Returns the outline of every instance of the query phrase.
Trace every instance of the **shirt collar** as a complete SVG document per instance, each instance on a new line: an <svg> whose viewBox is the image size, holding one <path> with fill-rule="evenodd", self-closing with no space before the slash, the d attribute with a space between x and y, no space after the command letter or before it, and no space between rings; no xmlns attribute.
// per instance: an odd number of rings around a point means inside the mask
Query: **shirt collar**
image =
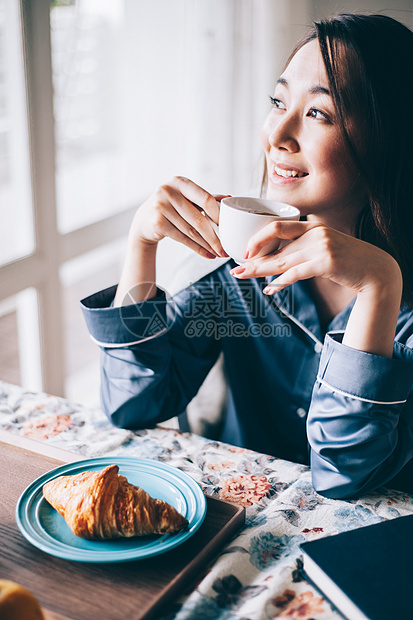
<svg viewBox="0 0 413 620"><path fill-rule="evenodd" d="M303 325L305 329L311 332L316 339L322 342L324 339L325 333L321 325L316 306L307 281L299 281L277 292L273 296L273 301L280 310L294 317L295 321ZM327 332L334 331L344 331L351 311L355 301L354 298L350 303L331 320L327 327ZM266 278L267 284L274 280L273 276Z"/></svg>

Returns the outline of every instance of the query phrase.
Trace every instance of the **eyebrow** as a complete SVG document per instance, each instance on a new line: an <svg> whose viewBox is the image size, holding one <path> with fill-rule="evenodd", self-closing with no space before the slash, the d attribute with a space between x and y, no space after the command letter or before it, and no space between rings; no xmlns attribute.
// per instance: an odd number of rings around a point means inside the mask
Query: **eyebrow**
<svg viewBox="0 0 413 620"><path fill-rule="evenodd" d="M309 93L314 95L321 94L331 95L330 90L326 88L323 86L319 85L315 85L308 89ZM286 79L281 77L277 80L277 84L279 84L284 86L288 88L289 85L287 80Z"/></svg>

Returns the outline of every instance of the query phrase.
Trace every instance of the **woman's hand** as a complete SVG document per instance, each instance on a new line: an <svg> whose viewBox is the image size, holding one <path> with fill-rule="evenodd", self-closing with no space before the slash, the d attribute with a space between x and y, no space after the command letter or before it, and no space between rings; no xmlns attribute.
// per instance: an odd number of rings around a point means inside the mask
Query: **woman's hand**
<svg viewBox="0 0 413 620"><path fill-rule="evenodd" d="M218 202L223 196L215 197L185 177L173 177L170 182L160 187L137 211L130 232L130 243L151 246L155 245L165 237L169 237L187 246L204 257L213 258L226 255L217 236L204 212L216 223L218 223L219 213L219 206Z"/></svg>
<svg viewBox="0 0 413 620"><path fill-rule="evenodd" d="M327 278L340 285L352 289L357 293L376 286L386 287L400 271L396 262L389 254L373 245L318 223L306 222L277 221L268 225L253 237L248 244L248 260L241 266L233 269L231 273L237 278L249 278L265 276L278 275L276 279L270 283L264 292L271 294L299 280L317 277ZM254 260L254 256L275 237L289 242L273 254Z"/></svg>
<svg viewBox="0 0 413 620"><path fill-rule="evenodd" d="M209 220L202 212L203 210L214 222L218 223L219 211L218 201L225 196L213 196L190 180L182 177L174 177L170 182L160 187L137 211L131 226L127 251L124 265L114 301L114 306L128 305L152 298L157 295L156 278L156 254L158 242L165 237L169 237L187 246L202 256L209 258L226 255L216 234Z"/></svg>
<svg viewBox="0 0 413 620"><path fill-rule="evenodd" d="M263 291L270 295L299 280L322 277L354 291L356 300L347 324L343 344L360 350L387 357L392 356L395 331L400 307L402 291L402 277L398 263L386 252L373 245L318 223L281 221L269 224L251 239L248 246L248 261L230 271L236 278L251 278L278 275ZM289 243L271 255L254 260L254 256L275 236Z"/></svg>

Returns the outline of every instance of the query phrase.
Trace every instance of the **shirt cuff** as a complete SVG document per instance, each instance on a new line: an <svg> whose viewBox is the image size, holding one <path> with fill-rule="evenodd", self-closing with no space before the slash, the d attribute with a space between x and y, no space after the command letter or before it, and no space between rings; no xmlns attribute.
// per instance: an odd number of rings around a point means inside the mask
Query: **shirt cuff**
<svg viewBox="0 0 413 620"><path fill-rule="evenodd" d="M136 345L155 337L167 331L168 325L166 308L167 304L165 293L157 288L157 296L148 300L127 306L113 307L112 303L118 286L113 286L81 300L81 307L92 340L104 348L121 348Z"/></svg>
<svg viewBox="0 0 413 620"><path fill-rule="evenodd" d="M343 333L326 334L324 346L319 365L318 381L332 390L357 399L375 403L391 404L402 403L407 400L413 381L413 351L401 343L395 342L392 358L383 357L355 349L342 344Z"/></svg>

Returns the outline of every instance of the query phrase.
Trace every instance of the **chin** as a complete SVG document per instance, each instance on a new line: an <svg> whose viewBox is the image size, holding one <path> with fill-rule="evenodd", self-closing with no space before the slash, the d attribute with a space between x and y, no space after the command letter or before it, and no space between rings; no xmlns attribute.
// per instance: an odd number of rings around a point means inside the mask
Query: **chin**
<svg viewBox="0 0 413 620"><path fill-rule="evenodd" d="M288 193L277 191L271 191L271 189L267 191L265 197L269 200L271 200L295 206L300 209L300 200L294 198L293 194L286 195Z"/></svg>

